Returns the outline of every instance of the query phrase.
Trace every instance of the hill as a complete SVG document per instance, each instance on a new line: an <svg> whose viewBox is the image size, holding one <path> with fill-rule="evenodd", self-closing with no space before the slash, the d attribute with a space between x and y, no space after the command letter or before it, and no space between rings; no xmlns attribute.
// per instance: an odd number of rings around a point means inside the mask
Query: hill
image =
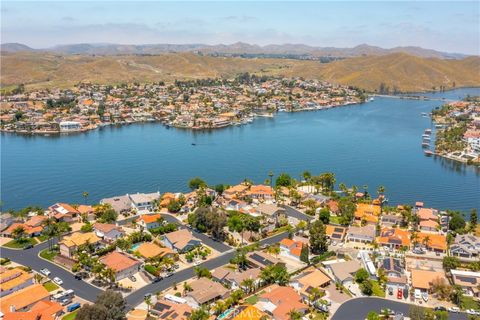
<svg viewBox="0 0 480 320"><path fill-rule="evenodd" d="M338 58L353 57L369 55L386 55L394 53L405 53L419 57L449 59L460 59L466 57L466 55L454 53L449 53L418 47L397 47L389 49L363 44L350 48L318 47L301 44L283 44L279 45L273 44L262 46L240 42L227 45L221 44L216 45L194 44L155 44L133 45L111 44L106 43L92 44L87 43L62 45L41 49L33 49L25 45L14 43L1 44L0 51L7 52L34 51L64 54L112 55L117 55L134 54L141 55L145 54L155 55L165 53L200 52L209 55L240 55L244 54L257 55L289 55L308 56L313 58L328 57L334 57Z"/></svg>
<svg viewBox="0 0 480 320"><path fill-rule="evenodd" d="M395 88L402 91L423 91L443 86L447 88L467 86L480 86L480 57L471 57L460 60L446 60L434 58L422 58L400 53L378 56L355 57L324 64L314 61L307 61L283 59L246 59L235 57L220 57L204 56L191 53L173 53L154 55L126 55L110 56L68 55L39 52L3 53L1 57L2 72L1 83L2 87L24 83L28 88L61 87L70 87L79 82L84 81L113 84L123 82L153 82L151 81L216 77L232 77L242 72L291 77L301 77L325 80L331 82L357 86L374 92L383 83L391 89Z"/></svg>

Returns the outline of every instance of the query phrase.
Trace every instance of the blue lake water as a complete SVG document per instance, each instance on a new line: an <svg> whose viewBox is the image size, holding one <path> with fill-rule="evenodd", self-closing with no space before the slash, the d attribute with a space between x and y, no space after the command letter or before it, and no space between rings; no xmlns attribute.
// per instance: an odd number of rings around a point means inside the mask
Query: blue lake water
<svg viewBox="0 0 480 320"><path fill-rule="evenodd" d="M211 184L224 183L233 184L248 178L260 183L266 179L271 169L274 173L287 172L298 178L302 171L308 170L314 174L329 171L336 172L337 181L360 186L367 184L373 193L379 185L385 185L390 204L424 202L427 206L468 211L472 208L480 208L480 169L436 157L425 157L421 147L423 130L432 126L429 118L420 117L422 112L429 112L442 102L376 98L374 102L323 111L278 114L275 118L258 118L252 124L206 132L196 132L188 130L169 129L154 123L105 128L84 134L56 137L1 135L1 198L5 209L36 205L47 206L57 201L83 203L82 191L88 191L90 195L88 201L93 202L103 198L127 193L161 191L186 191L188 179L198 175ZM431 95L436 98L458 99L466 95L480 95L480 88L469 88Z"/></svg>

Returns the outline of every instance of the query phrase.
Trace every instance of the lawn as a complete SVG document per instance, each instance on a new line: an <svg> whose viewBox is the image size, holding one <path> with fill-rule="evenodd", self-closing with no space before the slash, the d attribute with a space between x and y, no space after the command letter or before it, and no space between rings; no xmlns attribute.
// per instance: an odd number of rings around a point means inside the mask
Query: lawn
<svg viewBox="0 0 480 320"><path fill-rule="evenodd" d="M332 224L340 224L339 219L340 221L340 217L339 216L335 216L331 215L329 219L329 223Z"/></svg>
<svg viewBox="0 0 480 320"><path fill-rule="evenodd" d="M37 241L33 238L28 238L20 242L16 240L13 240L5 244L4 243L4 247L18 249L20 249L29 244L36 245L37 243Z"/></svg>
<svg viewBox="0 0 480 320"><path fill-rule="evenodd" d="M480 310L480 303L474 300L473 299L472 297L464 296L463 296L460 304L463 310L464 309L469 309Z"/></svg>
<svg viewBox="0 0 480 320"><path fill-rule="evenodd" d="M37 239L39 242L43 242L48 240L48 236L44 235L41 235L37 237Z"/></svg>
<svg viewBox="0 0 480 320"><path fill-rule="evenodd" d="M382 287L379 283L378 281L372 280L371 279L373 293L372 294L373 296L384 297L385 297L385 292Z"/></svg>
<svg viewBox="0 0 480 320"><path fill-rule="evenodd" d="M258 301L258 295L253 295L251 296L246 299L245 300L246 303L252 305L256 304Z"/></svg>
<svg viewBox="0 0 480 320"><path fill-rule="evenodd" d="M43 287L49 292L51 292L57 290L59 288L56 284L51 281L49 281L45 283L44 282Z"/></svg>
<svg viewBox="0 0 480 320"><path fill-rule="evenodd" d="M63 320L73 320L75 319L78 312L78 310L75 310L75 311L69 314L64 316L62 319Z"/></svg>
<svg viewBox="0 0 480 320"><path fill-rule="evenodd" d="M41 257L50 261L53 261L54 257L59 253L56 251L50 251L48 248L43 250L40 253L40 257Z"/></svg>

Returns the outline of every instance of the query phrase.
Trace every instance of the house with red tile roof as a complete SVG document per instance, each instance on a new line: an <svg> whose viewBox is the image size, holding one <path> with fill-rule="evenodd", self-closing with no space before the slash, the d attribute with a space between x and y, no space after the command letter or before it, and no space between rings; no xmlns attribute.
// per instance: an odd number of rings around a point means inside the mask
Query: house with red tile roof
<svg viewBox="0 0 480 320"><path fill-rule="evenodd" d="M50 295L48 291L40 284L36 284L29 286L0 299L0 311L5 314L9 312L26 311L30 310L35 304L41 301L49 301Z"/></svg>
<svg viewBox="0 0 480 320"><path fill-rule="evenodd" d="M145 214L143 215L142 215L136 220L137 224L143 227L148 230L149 229L157 228L161 226L162 222L161 224L162 219L161 214Z"/></svg>
<svg viewBox="0 0 480 320"><path fill-rule="evenodd" d="M56 217L54 218L58 221L70 222L69 223L74 221L77 216L79 215L79 211L70 205L65 203L56 203L48 208L50 215L51 216Z"/></svg>
<svg viewBox="0 0 480 320"><path fill-rule="evenodd" d="M41 235L42 232L44 228L42 225L34 227L30 226L25 223L12 223L8 228L1 232L1 235L5 237L13 238L14 236L14 232L17 228L21 228L24 230L25 234L29 236L30 237L35 237Z"/></svg>
<svg viewBox="0 0 480 320"><path fill-rule="evenodd" d="M289 314L293 309L303 314L307 312L309 306L302 302L302 298L292 287L273 285L264 289L264 293L259 297L259 303L257 304L261 310L272 316L276 320L289 320L290 318Z"/></svg>
<svg viewBox="0 0 480 320"><path fill-rule="evenodd" d="M300 257L303 245L308 246L308 245L300 241L295 241L291 239L287 238L280 240L280 253L284 255L295 259L300 261Z"/></svg>
<svg viewBox="0 0 480 320"><path fill-rule="evenodd" d="M376 239L377 244L381 246L398 249L402 247L410 247L410 232L406 230L397 228L384 228L380 231L380 235Z"/></svg>
<svg viewBox="0 0 480 320"><path fill-rule="evenodd" d="M108 268L112 269L115 273L115 278L117 281L128 277L133 275L139 271L141 266L142 262L131 257L126 254L117 251L113 251L100 259L100 262L104 264Z"/></svg>
<svg viewBox="0 0 480 320"><path fill-rule="evenodd" d="M55 320L60 319L60 317L63 313L63 308L58 302L50 301L40 301L33 305L30 311L22 312L8 312L4 314L2 320Z"/></svg>

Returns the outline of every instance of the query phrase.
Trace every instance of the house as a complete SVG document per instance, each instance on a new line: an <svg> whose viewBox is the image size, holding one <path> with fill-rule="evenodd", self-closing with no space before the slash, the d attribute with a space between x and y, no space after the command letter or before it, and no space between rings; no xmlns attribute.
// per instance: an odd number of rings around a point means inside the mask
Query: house
<svg viewBox="0 0 480 320"><path fill-rule="evenodd" d="M254 251L246 254L246 260L250 267L263 269L268 266L280 264L283 265L285 264L278 259L269 254L265 253L261 251Z"/></svg>
<svg viewBox="0 0 480 320"><path fill-rule="evenodd" d="M117 251L114 251L100 258L100 262L104 264L108 268L112 269L115 273L115 278L117 281L131 276L140 271L141 262L133 258L132 258L125 254Z"/></svg>
<svg viewBox="0 0 480 320"><path fill-rule="evenodd" d="M375 224L378 222L378 218L381 212L381 208L379 205L362 203L357 203L356 208L356 210L354 214L355 220L358 222L365 221L369 224Z"/></svg>
<svg viewBox="0 0 480 320"><path fill-rule="evenodd" d="M154 207L154 202L160 199L160 192L155 192L157 193L153 193L145 194L146 193L127 194L131 202L132 208L136 210L139 214L144 214L153 211Z"/></svg>
<svg viewBox="0 0 480 320"><path fill-rule="evenodd" d="M164 298L157 300L150 311L160 319L169 319L188 320L192 312L192 308L187 304L185 299L174 297L174 299L168 299ZM179 301L183 302L175 302L171 300Z"/></svg>
<svg viewBox="0 0 480 320"><path fill-rule="evenodd" d="M15 221L15 217L12 214L8 213L1 213L0 216L0 231L2 231L9 227Z"/></svg>
<svg viewBox="0 0 480 320"><path fill-rule="evenodd" d="M230 187L223 191L222 195L227 198L241 198L245 193L248 189L250 187L246 184L242 184L244 183Z"/></svg>
<svg viewBox="0 0 480 320"><path fill-rule="evenodd" d="M35 304L41 301L49 301L50 295L48 291L40 284L34 284L12 293L0 299L0 309L1 313L5 314L8 312L27 311L31 309Z"/></svg>
<svg viewBox="0 0 480 320"><path fill-rule="evenodd" d="M419 220L419 228L421 231L430 232L437 232L440 228L438 212L438 210L433 209L429 208L425 208L421 208L415 209L415 214L418 216Z"/></svg>
<svg viewBox="0 0 480 320"><path fill-rule="evenodd" d="M253 185L245 192L246 196L251 198L253 199L266 200L273 199L274 195L273 189L269 186L263 185Z"/></svg>
<svg viewBox="0 0 480 320"><path fill-rule="evenodd" d="M260 277L261 269L257 268L251 268L241 272L232 270L232 269L224 267L220 267L213 270L212 275L212 279L219 282L225 284L233 290L240 289L238 288L247 289L243 287L243 280L250 279L254 280L253 286L257 286L260 281L259 275Z"/></svg>
<svg viewBox="0 0 480 320"><path fill-rule="evenodd" d="M438 252L442 253L446 253L447 249L447 241L446 236L439 234L438 234L419 232L417 235L417 241L419 245L430 251Z"/></svg>
<svg viewBox="0 0 480 320"><path fill-rule="evenodd" d="M332 225L326 225L326 234L328 238L332 241L342 242L344 239L348 228L347 227Z"/></svg>
<svg viewBox="0 0 480 320"><path fill-rule="evenodd" d="M453 284L461 287L466 295L475 297L480 298L480 272L474 272L470 271L458 270L455 269L450 271L452 276Z"/></svg>
<svg viewBox="0 0 480 320"><path fill-rule="evenodd" d="M145 259L160 258L167 257L172 258L176 255L175 254L172 249L166 248L160 247L160 246L152 242L145 242L143 243L137 247L136 251L139 255Z"/></svg>
<svg viewBox="0 0 480 320"><path fill-rule="evenodd" d="M398 292L398 290L402 290L402 296L403 294L403 290L407 289L408 280L405 274L405 272L400 259L389 257L385 257L381 263L380 268L383 269L387 278L386 287L391 289L392 294Z"/></svg>
<svg viewBox="0 0 480 320"><path fill-rule="evenodd" d="M65 203L56 203L48 208L49 212L50 212L50 216L54 216L57 221L67 222L70 223L75 221L77 219L75 219L79 214L78 210L74 208L70 205Z"/></svg>
<svg viewBox="0 0 480 320"><path fill-rule="evenodd" d="M34 284L34 277L32 273L29 273L17 267L17 268L1 270L3 271L0 274L0 297L3 297L17 291Z"/></svg>
<svg viewBox="0 0 480 320"><path fill-rule="evenodd" d="M385 214L380 217L380 219L381 225L384 226L388 227L399 226L401 225L403 220L402 216L398 215L389 214Z"/></svg>
<svg viewBox="0 0 480 320"><path fill-rule="evenodd" d="M450 247L450 254L454 256L464 257L468 258L479 257L480 255L480 237L475 236L471 234L466 234L462 235L456 235L454 242Z"/></svg>
<svg viewBox="0 0 480 320"><path fill-rule="evenodd" d="M148 230L160 227L162 224L163 219L160 214L144 214L139 217L136 221L138 225L143 227L143 228Z"/></svg>
<svg viewBox="0 0 480 320"><path fill-rule="evenodd" d="M181 229L176 231L165 234L161 238L166 247L171 249L176 252L181 253L189 251L194 248L202 244L200 240L194 237L191 232L185 229Z"/></svg>
<svg viewBox="0 0 480 320"><path fill-rule="evenodd" d="M385 228L381 230L380 235L375 239L378 245L394 249L398 249L402 247L406 247L406 248L410 247L410 234L407 230L396 228Z"/></svg>
<svg viewBox="0 0 480 320"><path fill-rule="evenodd" d="M432 270L412 269L411 272L411 284L415 291L415 295L421 294L423 293L427 293L431 291L432 285L435 281L440 281L448 283L443 270L439 271Z"/></svg>
<svg viewBox="0 0 480 320"><path fill-rule="evenodd" d="M361 268L360 263L356 260L350 260L348 261L344 261L327 264L325 264L327 269L331 272L336 282L340 282L343 286L353 282L355 273Z"/></svg>
<svg viewBox="0 0 480 320"><path fill-rule="evenodd" d="M82 232L76 232L64 237L59 243L60 255L65 257L72 258L75 254L78 247L87 243L97 246L101 240L94 232L80 233Z"/></svg>
<svg viewBox="0 0 480 320"><path fill-rule="evenodd" d="M29 218L25 223L25 225L33 228L42 226L48 218L49 217L41 215L37 215Z"/></svg>
<svg viewBox="0 0 480 320"><path fill-rule="evenodd" d="M252 305L242 305L238 307L237 307L234 312L234 317L230 320L264 320L268 319L268 318L267 314L259 310L259 309Z"/></svg>
<svg viewBox="0 0 480 320"><path fill-rule="evenodd" d="M187 300L187 304L193 308L197 308L204 304L213 302L218 299L223 299L229 296L230 291L222 285L207 278L200 278L191 282L190 286L192 290L187 293L185 299Z"/></svg>
<svg viewBox="0 0 480 320"><path fill-rule="evenodd" d="M13 238L15 235L15 230L19 228L22 228L27 236L32 238L41 235L41 234L43 230L43 226L32 227L26 224L22 223L13 223L5 230L1 232L1 235L5 237Z"/></svg>
<svg viewBox="0 0 480 320"><path fill-rule="evenodd" d="M279 207L274 204L270 204L262 203L258 205L257 210L260 214L273 223L278 223L278 222L281 218L286 217L286 212L284 208Z"/></svg>
<svg viewBox="0 0 480 320"><path fill-rule="evenodd" d="M34 304L29 311L24 312L20 311L12 312L6 312L3 316L2 320L53 320L60 319L60 317L63 313L63 306L57 302L51 301L46 301L42 300Z"/></svg>
<svg viewBox="0 0 480 320"><path fill-rule="evenodd" d="M109 198L105 198L101 200L100 199L100 204L109 204L117 214L123 214L129 212L132 208L132 201L131 201L129 196L127 195L123 195L125 196L120 196Z"/></svg>
<svg viewBox="0 0 480 320"><path fill-rule="evenodd" d="M79 205L77 208L77 210L82 218L82 219L86 217L87 221L93 221L96 219L95 210L92 206L88 205Z"/></svg>
<svg viewBox="0 0 480 320"><path fill-rule="evenodd" d="M331 214L336 215L338 215L340 212L339 206L337 201L335 200L329 200L326 205L328 208Z"/></svg>
<svg viewBox="0 0 480 320"><path fill-rule="evenodd" d="M95 223L93 227L93 229L97 236L109 242L113 242L122 237L125 235L125 231L120 227L113 224Z"/></svg>
<svg viewBox="0 0 480 320"><path fill-rule="evenodd" d="M280 253L286 256L294 259L300 261L301 252L304 245L308 247L308 245L300 241L295 241L291 239L287 238L285 238L280 241Z"/></svg>
<svg viewBox="0 0 480 320"><path fill-rule="evenodd" d="M294 278L290 283L293 288L299 292L303 299L307 301L312 292L313 289L319 289L323 288L327 286L331 283L331 279L324 273L318 269L312 266L308 268L300 275Z"/></svg>
<svg viewBox="0 0 480 320"><path fill-rule="evenodd" d="M259 296L259 301L257 304L261 310L272 316L276 320L287 320L291 318L289 314L291 310L295 310L304 315L308 309L308 305L302 302L302 297L291 287L273 285L264 289L265 293Z"/></svg>
<svg viewBox="0 0 480 320"><path fill-rule="evenodd" d="M369 224L367 225L362 227L350 226L347 232L346 240L351 242L370 243L372 243L375 239L376 234L376 230L374 225Z"/></svg>

